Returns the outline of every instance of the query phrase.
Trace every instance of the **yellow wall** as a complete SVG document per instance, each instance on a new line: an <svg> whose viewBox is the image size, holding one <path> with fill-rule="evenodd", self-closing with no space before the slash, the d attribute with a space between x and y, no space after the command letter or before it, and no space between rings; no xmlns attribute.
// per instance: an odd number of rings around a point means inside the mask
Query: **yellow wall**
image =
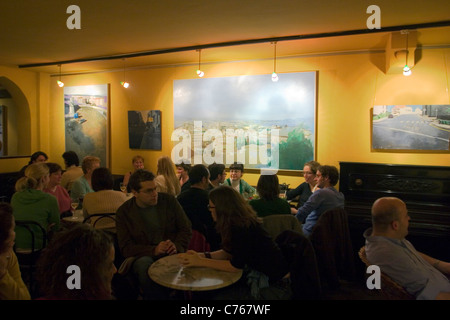
<svg viewBox="0 0 450 320"><path fill-rule="evenodd" d="M371 151L371 108L375 105L410 104L449 104L448 81L450 49L429 49L422 51L421 60L417 62L410 77L405 77L401 74L385 74L378 66L384 65L384 53L361 53L282 58L277 60L277 68L282 82L282 72L317 71L317 134L316 159L323 164L339 165L340 161L443 166L450 166L450 154L375 152ZM127 79L132 85L126 90L120 86L124 71L68 76L62 77L66 86L88 85L109 83L111 99L110 158L110 167L113 173L122 174L131 168L131 158L137 154L143 155L148 169L155 171L157 158L163 154L169 155L174 144L169 140L173 129L173 106L172 89L174 80L195 78L196 65L152 68L126 71ZM32 110L31 128L36 135L31 138L32 152L41 149L48 152L50 160L63 163L61 156L64 151L64 125L63 90L56 85L56 78L27 71L8 69L10 75L27 96ZM162 133L163 151L129 150L128 145L127 110L162 110ZM218 77L248 74L270 74L273 66L273 60L260 61L247 61L205 64L206 77ZM0 159L1 172L19 170L22 164L13 164ZM280 182L290 183L292 188L304 180L298 176L280 176ZM258 175L247 173L243 178L252 184L256 185ZM0 67L0 77L6 68Z"/></svg>

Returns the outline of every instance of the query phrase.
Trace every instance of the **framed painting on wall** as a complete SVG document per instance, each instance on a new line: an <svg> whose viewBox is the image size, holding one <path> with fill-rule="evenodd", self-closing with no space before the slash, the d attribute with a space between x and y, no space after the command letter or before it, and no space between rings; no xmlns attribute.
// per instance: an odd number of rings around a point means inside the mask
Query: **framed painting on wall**
<svg viewBox="0 0 450 320"><path fill-rule="evenodd" d="M215 78L175 80L173 92L174 106L174 132L171 139L176 143L172 151L172 159L190 160L193 164L201 163L208 165L214 162L223 164L227 167L234 162L244 163L245 170L269 168L290 171L302 170L305 162L315 159L316 113L316 72L281 73L278 82L271 81L271 75L249 75Z"/></svg>
<svg viewBox="0 0 450 320"><path fill-rule="evenodd" d="M140 149L161 150L162 146L161 135L161 110L146 110L144 111L128 111L129 148L132 149Z"/></svg>
<svg viewBox="0 0 450 320"><path fill-rule="evenodd" d="M101 166L109 167L109 134L108 130L109 126L109 84L95 85L64 87L64 105L65 127L65 145L66 151L70 150L76 152L81 161L85 156L96 156L100 158L101 162Z"/></svg>
<svg viewBox="0 0 450 320"><path fill-rule="evenodd" d="M442 152L441 153L449 152L450 140L450 105L379 105L372 108L372 150L379 151Z"/></svg>

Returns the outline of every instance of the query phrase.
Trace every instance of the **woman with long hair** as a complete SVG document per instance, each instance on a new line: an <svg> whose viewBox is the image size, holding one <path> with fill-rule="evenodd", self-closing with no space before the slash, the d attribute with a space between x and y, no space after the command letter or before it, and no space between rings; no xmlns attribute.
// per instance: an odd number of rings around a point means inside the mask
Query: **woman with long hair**
<svg viewBox="0 0 450 320"><path fill-rule="evenodd" d="M30 300L30 294L22 278L17 258L13 249L15 237L15 221L13 215L13 208L7 203L0 203L0 289L0 300Z"/></svg>
<svg viewBox="0 0 450 320"><path fill-rule="evenodd" d="M114 258L115 254L113 240L104 231L94 228L88 224L78 224L73 227L58 233L41 255L37 264L37 279L42 296L41 299L56 300L107 300L112 298L111 281L117 270L114 264Z"/></svg>
<svg viewBox="0 0 450 320"><path fill-rule="evenodd" d="M279 180L277 174L266 175L268 174L264 174L259 177L256 189L260 199L252 199L249 203L256 212L259 217L263 217L274 214L291 214L291 208L289 204L286 200L279 197L280 190L279 189Z"/></svg>
<svg viewBox="0 0 450 320"><path fill-rule="evenodd" d="M215 298L246 299L289 299L291 295L289 280L289 266L280 249L263 227L255 212L242 196L230 186L219 186L210 191L209 198L209 206L213 219L216 223L216 228L222 239L222 249L209 253L200 253L190 250L184 254L180 254L180 260L186 267L197 266L203 266L230 272L240 272L242 269L244 274L241 280L229 287L222 290Z"/></svg>
<svg viewBox="0 0 450 320"><path fill-rule="evenodd" d="M156 186L158 192L165 192L176 196L181 192L181 187L175 171L175 166L169 156L163 156L158 159L157 164L157 175L155 179Z"/></svg>
<svg viewBox="0 0 450 320"><path fill-rule="evenodd" d="M33 163L26 168L25 172L25 176L21 178L17 181L15 186L16 190L11 199L11 206L13 207L14 215L16 220L32 220L38 222L42 227L48 231L58 231L60 226L60 212L57 199L53 196L43 191L47 186L49 182L49 167L44 163ZM16 248L27 249L31 248L31 236L22 227L16 231ZM36 228L36 238L35 249L43 248L41 231Z"/></svg>

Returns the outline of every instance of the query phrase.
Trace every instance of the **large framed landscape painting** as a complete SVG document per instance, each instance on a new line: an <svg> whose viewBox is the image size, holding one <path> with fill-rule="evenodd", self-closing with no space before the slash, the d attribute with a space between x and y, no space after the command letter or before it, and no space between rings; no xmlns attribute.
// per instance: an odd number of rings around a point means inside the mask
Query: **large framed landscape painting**
<svg viewBox="0 0 450 320"><path fill-rule="evenodd" d="M175 80L173 93L174 105L174 125L172 158L175 162L180 159L188 161L192 164L202 163L208 165L214 162L223 164L227 167L234 162L243 163L245 170L269 168L290 171L302 170L304 163L315 159L316 113L316 72L280 73L278 82L271 81L271 75L249 75L215 78Z"/></svg>
<svg viewBox="0 0 450 320"><path fill-rule="evenodd" d="M109 84L95 85L80 86L64 87L64 105L65 127L65 147L67 151L71 150L77 153L81 161L87 155L100 157L101 162L101 166L108 166L109 139L108 135L109 121Z"/></svg>
<svg viewBox="0 0 450 320"><path fill-rule="evenodd" d="M450 105L382 105L378 106L374 106L372 113L372 150L377 151L393 151L443 153L449 152L450 140Z"/></svg>

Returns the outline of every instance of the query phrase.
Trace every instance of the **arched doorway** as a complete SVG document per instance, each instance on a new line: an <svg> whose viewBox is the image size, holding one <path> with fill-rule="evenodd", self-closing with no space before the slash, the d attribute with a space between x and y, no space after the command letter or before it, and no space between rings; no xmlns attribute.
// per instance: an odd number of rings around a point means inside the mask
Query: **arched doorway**
<svg viewBox="0 0 450 320"><path fill-rule="evenodd" d="M2 107L2 150L1 156L3 157L26 156L31 154L31 124L29 104L21 89L12 81L6 77L0 76L0 94L1 92L0 104Z"/></svg>

